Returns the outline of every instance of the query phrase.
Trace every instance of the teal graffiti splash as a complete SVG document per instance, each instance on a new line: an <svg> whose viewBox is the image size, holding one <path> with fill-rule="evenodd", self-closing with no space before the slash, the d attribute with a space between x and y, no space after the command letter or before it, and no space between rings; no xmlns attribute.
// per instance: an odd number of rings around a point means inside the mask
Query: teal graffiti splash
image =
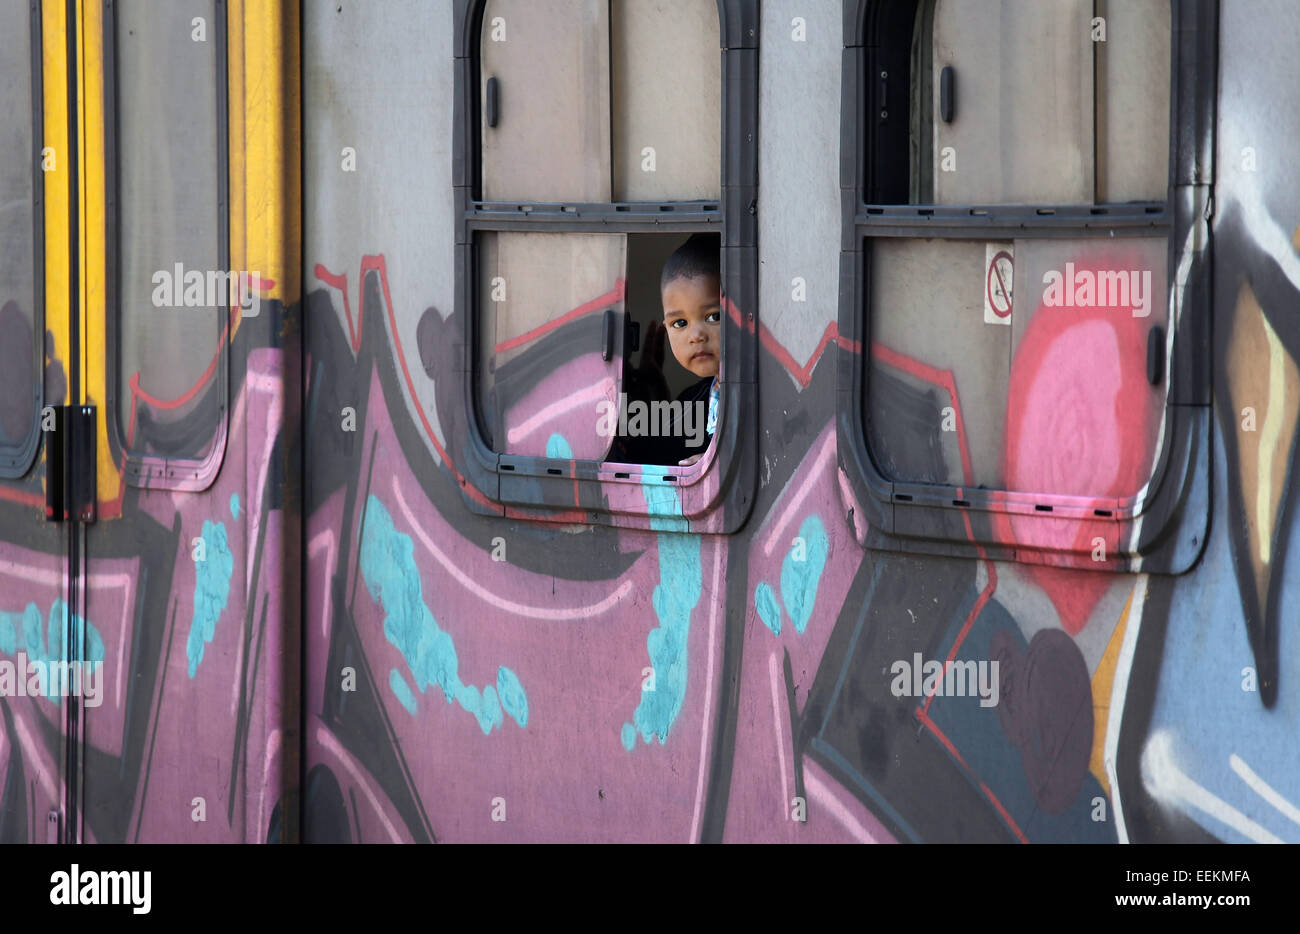
<svg viewBox="0 0 1300 934"><path fill-rule="evenodd" d="M691 615L702 594L702 574L699 535L662 533L687 529L677 492L673 487L653 479L641 485L652 515L651 526L662 534L657 535L660 581L653 593L652 603L660 624L647 635L647 648L654 674L655 691L641 691L641 700L633 714L633 724L624 724L620 737L624 747L630 751L635 745L635 730L647 744L656 736L663 745L684 703L688 678L688 642ZM646 466L643 475L654 478L653 468ZM677 517L652 514L675 512Z"/></svg>
<svg viewBox="0 0 1300 934"><path fill-rule="evenodd" d="M804 520L798 535L803 541L803 560L796 560L797 542L783 561L780 583L783 603L797 631L803 633L810 618L816 599L819 584L829 552L829 541L819 516L811 515Z"/></svg>
<svg viewBox="0 0 1300 934"><path fill-rule="evenodd" d="M779 635L781 630L781 610L771 586L765 582L760 582L756 587L754 600L757 612L761 620L774 634Z"/></svg>
<svg viewBox="0 0 1300 934"><path fill-rule="evenodd" d="M205 520L200 534L204 545L203 560L195 561L195 583L192 618L186 645L188 661L188 677L193 679L204 656L205 646L213 640L217 621L227 605L234 564L224 524Z"/></svg>
<svg viewBox="0 0 1300 934"><path fill-rule="evenodd" d="M529 711L527 698L520 680L513 670L503 666L498 668L497 691L502 705L506 712L522 727L527 725Z"/></svg>
<svg viewBox="0 0 1300 934"><path fill-rule="evenodd" d="M39 662L46 667L55 661L103 663L105 659L105 647L100 633L94 625L76 614L70 614L63 599L54 599L43 632L41 612L35 602L29 602L21 613L0 613L0 651L11 656L23 651L29 663ZM44 676L41 680L41 696L56 706L62 702L60 696L48 696ZM65 653L64 640L65 627L69 632L71 645ZM82 645L84 638L85 656L79 658L75 647Z"/></svg>
<svg viewBox="0 0 1300 934"><path fill-rule="evenodd" d="M452 637L438 625L423 598L422 586L411 537L397 531L388 511L374 494L367 499L360 559L362 575L371 597L385 612L384 635L402 654L414 679L416 688L422 695L430 685L438 685L448 703L454 702L475 717L485 736L503 724L502 698L498 696L499 688L489 685L482 689L461 682L458 672L459 661ZM506 710L521 727L526 724L528 707L524 688L511 670L498 668L498 685L505 684L500 693L506 696ZM413 715L417 711L403 699L390 674L390 688ZM503 683L502 672L508 673Z"/></svg>
<svg viewBox="0 0 1300 934"><path fill-rule="evenodd" d="M391 669L389 679L390 688L399 701L410 714L415 715L418 709L418 702L402 674L396 669Z"/></svg>
<svg viewBox="0 0 1300 934"><path fill-rule="evenodd" d="M241 509L240 500L238 493L232 493L230 499L230 510L233 519L237 520L239 517Z"/></svg>
<svg viewBox="0 0 1300 934"><path fill-rule="evenodd" d="M546 447L546 457L550 458L565 459L573 459L572 449L566 439L561 435L557 433L552 433L548 439Z"/></svg>

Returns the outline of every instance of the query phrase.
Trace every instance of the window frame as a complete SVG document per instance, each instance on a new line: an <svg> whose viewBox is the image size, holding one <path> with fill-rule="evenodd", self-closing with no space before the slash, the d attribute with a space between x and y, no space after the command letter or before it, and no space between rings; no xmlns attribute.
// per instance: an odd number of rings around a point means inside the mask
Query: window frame
<svg viewBox="0 0 1300 934"><path fill-rule="evenodd" d="M457 384L464 401L453 403L465 418L464 450L452 450L467 507L480 514L521 516L536 520L727 533L742 527L752 507L757 480L758 253L757 248L758 61L759 10L756 0L717 0L721 57L721 198L713 201L576 203L481 201L480 41L487 0L455 0L455 69L453 167L456 284L454 318L461 372ZM616 469L615 463L499 454L488 445L477 403L479 333L475 235L493 232L720 234L724 355L719 429L701 461L692 467L636 465L630 470ZM643 488L649 506L638 508L610 504L629 500L628 489ZM655 486L673 486L679 495L658 497L649 492Z"/></svg>
<svg viewBox="0 0 1300 934"><path fill-rule="evenodd" d="M231 309L224 307L224 321L217 321L222 334L216 353L216 368L212 377L217 395L218 415L209 450L203 458L166 458L129 448L119 414L122 344L121 195L117 36L118 23L115 0L102 0L103 13L105 208L105 319L107 355L106 394L104 418L111 457L121 465L125 484L138 488L193 492L205 491L215 482L224 460L229 431ZM213 0L213 21L210 39L214 44L217 133L217 265L223 272L229 269L231 252L229 228L229 147L230 143L228 29L227 0Z"/></svg>
<svg viewBox="0 0 1300 934"><path fill-rule="evenodd" d="M886 550L994 559L1100 570L1181 573L1193 567L1204 549L1209 520L1212 295L1210 237L1217 80L1218 0L1171 0L1169 188L1167 201L1070 205L952 205L876 203L867 199L881 190L890 159L878 159L883 131L866 113L879 84L868 79L885 62L898 60L901 23L911 24L920 1L893 8L892 24L884 0L846 0L844 7L844 85L841 131L842 246L839 332L850 339L838 350L837 431L840 462L863 521L854 524L863 546ZM889 479L875 465L866 435L871 320L869 241L876 237L946 238L977 241L1022 238L1099 238L1149 236L1155 231L1167 234L1166 293L1176 295L1162 364L1167 385L1159 453L1147 483L1135 496L1123 499L984 489ZM1017 543L997 534L995 518L1014 516L1031 541ZM1095 561L1092 546L1056 547L1035 542L1068 539L1093 543L1098 536L1105 542L1105 559ZM911 76L904 87L887 94L888 107L909 107ZM907 60L911 33L900 54ZM1102 499L1111 499L1111 509L1098 508Z"/></svg>
<svg viewBox="0 0 1300 934"><path fill-rule="evenodd" d="M45 220L44 173L41 168L44 143L43 39L41 5L37 0L28 2L29 26L31 142L33 268L32 311L33 344L31 348L35 367L34 406L33 416L26 437L17 443L0 445L0 479L20 479L32 469L40 445L42 416L44 406L45 344Z"/></svg>

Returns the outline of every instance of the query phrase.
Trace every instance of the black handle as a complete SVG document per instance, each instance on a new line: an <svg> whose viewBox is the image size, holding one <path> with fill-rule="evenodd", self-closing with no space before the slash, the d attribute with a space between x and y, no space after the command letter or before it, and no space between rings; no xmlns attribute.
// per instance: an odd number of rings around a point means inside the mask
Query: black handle
<svg viewBox="0 0 1300 934"><path fill-rule="evenodd" d="M485 106L487 125L493 129L497 126L499 118L499 82L496 76L488 77L486 85Z"/></svg>
<svg viewBox="0 0 1300 934"><path fill-rule="evenodd" d="M946 66L941 70L940 83L940 116L944 123L951 123L954 117L955 107L955 73L952 66Z"/></svg>
<svg viewBox="0 0 1300 934"><path fill-rule="evenodd" d="M1163 379L1165 344L1165 334L1163 328L1157 325L1151 328L1148 335L1147 352L1147 374L1149 382L1153 385L1159 385Z"/></svg>
<svg viewBox="0 0 1300 934"><path fill-rule="evenodd" d="M616 311L611 308L606 310L603 317L601 354L604 361L612 360L616 327Z"/></svg>

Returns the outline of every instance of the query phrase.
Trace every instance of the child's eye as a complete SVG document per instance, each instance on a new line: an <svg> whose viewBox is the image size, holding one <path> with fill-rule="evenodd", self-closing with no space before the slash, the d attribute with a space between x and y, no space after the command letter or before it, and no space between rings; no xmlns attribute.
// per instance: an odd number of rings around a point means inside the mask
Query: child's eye
<svg viewBox="0 0 1300 934"><path fill-rule="evenodd" d="M681 326L685 326L686 322L684 318L676 318L670 323L669 327L676 329L680 329Z"/></svg>
<svg viewBox="0 0 1300 934"><path fill-rule="evenodd" d="M709 314L707 320L716 323L720 323L720 311L714 311Z"/></svg>

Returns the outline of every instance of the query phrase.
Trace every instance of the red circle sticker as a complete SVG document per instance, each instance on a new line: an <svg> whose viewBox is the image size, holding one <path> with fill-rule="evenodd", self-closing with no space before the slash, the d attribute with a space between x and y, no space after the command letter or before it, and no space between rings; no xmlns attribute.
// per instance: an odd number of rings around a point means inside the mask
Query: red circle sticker
<svg viewBox="0 0 1300 934"><path fill-rule="evenodd" d="M1004 318L1010 316L1012 309L1012 293L1011 288L1013 261L1012 255L1006 250L996 253L989 264L986 285L986 294L989 306L997 317Z"/></svg>

